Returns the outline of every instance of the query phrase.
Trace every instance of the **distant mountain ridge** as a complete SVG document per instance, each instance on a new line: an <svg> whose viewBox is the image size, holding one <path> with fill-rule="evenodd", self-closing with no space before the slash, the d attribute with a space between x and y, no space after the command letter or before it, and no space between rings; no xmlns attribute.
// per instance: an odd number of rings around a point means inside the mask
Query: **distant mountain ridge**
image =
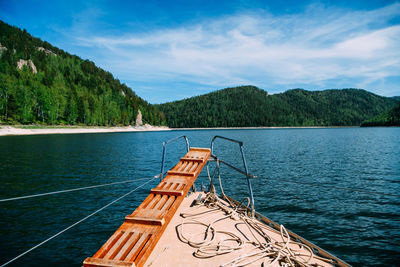
<svg viewBox="0 0 400 267"><path fill-rule="evenodd" d="M377 95L361 89L333 89L321 91L309 91L301 89L293 89L282 93L270 95L265 91L254 86L241 86L219 90L203 95L158 105L157 106L165 115L167 123L170 127L246 127L269 126L358 126L363 122L394 107L398 102L394 99Z"/></svg>
<svg viewBox="0 0 400 267"><path fill-rule="evenodd" d="M92 62L70 54L46 42L32 36L24 30L8 25L0 20L0 123L15 124L19 123L26 124L36 123L49 124L76 124L109 126L120 125L134 125L139 111L142 115L143 123L148 123L154 125L160 125L165 124L164 115L150 104L135 94L129 87L114 78L112 74L98 67Z"/></svg>
<svg viewBox="0 0 400 267"><path fill-rule="evenodd" d="M400 101L397 106L396 106L392 109L386 112L382 113L367 120L362 123L361 126L365 127L374 126L400 126Z"/></svg>
<svg viewBox="0 0 400 267"><path fill-rule="evenodd" d="M391 116L395 113L386 113L397 105L400 97L384 97L359 89L336 89L320 91L308 91L301 89L292 89L283 93L270 95L265 91L253 86L243 86L223 89L207 94L178 101L157 105L152 105L136 95L129 87L114 78L112 74L99 68L92 62L70 54L17 28L0 21L0 124L66 124L97 125L111 126L116 125L134 125L138 122L182 128L199 127L243 127L266 126L340 126L359 125L363 122L382 114L381 118Z"/></svg>

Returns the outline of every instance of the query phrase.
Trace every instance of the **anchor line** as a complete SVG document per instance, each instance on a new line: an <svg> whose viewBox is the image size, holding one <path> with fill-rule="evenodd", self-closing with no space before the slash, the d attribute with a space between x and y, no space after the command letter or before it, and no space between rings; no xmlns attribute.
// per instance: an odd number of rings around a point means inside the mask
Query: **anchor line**
<svg viewBox="0 0 400 267"><path fill-rule="evenodd" d="M114 185L134 182L137 181L146 180L149 178L138 178L138 179L122 181L118 182L109 183L97 185L83 187L71 189L62 190L37 194L23 196L10 198L2 199L0 199L0 202L4 202L17 200L31 198L57 194L70 192L84 190Z"/></svg>
<svg viewBox="0 0 400 267"><path fill-rule="evenodd" d="M123 195L109 203L101 208L90 214L78 221L62 230L50 237L40 243L20 254L7 262L0 266L5 266L11 263L25 255L44 244L58 236L77 225L91 217L101 211L115 203L125 197L134 192L138 189L144 186L159 177L153 177L153 178Z"/></svg>

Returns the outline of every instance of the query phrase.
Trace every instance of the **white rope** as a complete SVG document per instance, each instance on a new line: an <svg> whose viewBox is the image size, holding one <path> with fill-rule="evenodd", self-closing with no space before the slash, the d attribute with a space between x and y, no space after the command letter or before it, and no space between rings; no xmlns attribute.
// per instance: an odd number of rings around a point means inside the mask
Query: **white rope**
<svg viewBox="0 0 400 267"><path fill-rule="evenodd" d="M49 241L63 233L82 222L89 218L108 207L118 201L125 197L134 192L138 189L144 186L152 181L158 177L154 177L148 181L132 190L131 191L116 199L99 209L80 220L71 225L59 232L45 240L31 248L19 255L10 260L1 266L5 266L13 262L23 256Z"/></svg>
<svg viewBox="0 0 400 267"><path fill-rule="evenodd" d="M286 264L283 266L310 266L312 260L314 256L311 248L304 244L292 240L285 227L281 225L280 230L276 230L251 218L244 209L239 209L239 205L235 205L231 202L224 202L214 193L207 193L205 199L197 206L189 209L181 213L182 221L178 228L178 233L182 241L197 249L194 253L195 256L201 258L208 258L237 251L250 246L250 253L241 255L220 266L245 266L263 259L263 267L272 266L278 262ZM247 227L254 239L251 241L244 240L234 233L216 229L215 224L217 222L229 218L237 220L241 220ZM219 210L225 213L210 223L203 222L199 219L207 214L214 213ZM184 226L189 224L196 224L201 226L204 230L189 236ZM270 236L263 229L274 232L280 235L281 240L275 240ZM201 207L206 207L208 211L201 210L196 213L192 210L197 210ZM256 236L255 232L266 240L261 242ZM203 236L202 240L192 240L196 236ZM217 243L216 234L220 235Z"/></svg>
<svg viewBox="0 0 400 267"><path fill-rule="evenodd" d="M30 195L18 197L9 198L5 199L0 199L0 202L12 201L17 200L30 198L39 197L47 195L50 195L64 193L75 191L83 190L101 187L119 184L135 182L135 181L139 181L149 179L147 178L138 178L138 179L122 181L118 182L103 184L90 186L77 188L64 190L50 192L37 194ZM159 176L155 177L156 178Z"/></svg>

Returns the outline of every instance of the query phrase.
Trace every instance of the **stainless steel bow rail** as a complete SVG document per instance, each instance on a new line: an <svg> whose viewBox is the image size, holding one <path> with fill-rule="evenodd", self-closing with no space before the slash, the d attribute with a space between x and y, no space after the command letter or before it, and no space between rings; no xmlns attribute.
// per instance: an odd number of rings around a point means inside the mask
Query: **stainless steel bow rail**
<svg viewBox="0 0 400 267"><path fill-rule="evenodd" d="M33 247L20 254L7 262L1 265L2 266L8 265L18 259L63 233L84 221L142 187L151 182L157 178L163 179L164 173L166 150L166 146L170 143L183 138L186 143L186 150L201 151L208 150L210 157L209 161L217 161L217 168L219 173L219 164L221 163L246 176L248 186L250 206L248 208L251 212L252 217L256 218L271 226L275 227L279 226L267 218L255 212L253 192L250 179L254 176L249 173L244 153L243 142L241 141L221 136L214 136L211 142L211 151L207 149L194 148L190 149L189 140L185 135L183 135L162 143L163 151L162 158L161 173L138 186L104 206L78 221L50 237ZM220 139L238 144L241 154L244 170L241 169L228 162L224 161L214 154L214 143L216 139ZM83 187L57 191L38 194L4 199L0 199L0 203L3 202L19 200L57 194L108 186L119 184L130 183L136 181L145 180L142 178L131 180ZM396 194L390 194L381 192L377 192L361 189L356 189L332 186L325 186L318 184L295 181L292 179L281 180L286 182L319 187L325 187L346 190L350 190L370 194L389 196L399 197L400 195ZM348 266L348 264L334 257L314 245L312 246L317 252L322 255L326 254L333 259L333 263L342 266ZM298 239L306 244L310 243L291 232L288 233L296 239ZM201 159L193 159L189 158L181 158L184 160L191 160L196 161ZM242 204L228 197L232 201L240 206ZM211 182L210 186L212 186L212 178Z"/></svg>
<svg viewBox="0 0 400 267"><path fill-rule="evenodd" d="M161 182L164 177L165 158L166 152L166 146L170 143L182 138L184 138L185 139L187 151L185 152L189 152L190 147L188 138L184 135L183 135L172 139L166 142L163 142L162 145L163 146L162 159L161 171L159 175L160 179Z"/></svg>
<svg viewBox="0 0 400 267"><path fill-rule="evenodd" d="M217 135L212 139L211 144L211 157L219 162L224 164L229 167L245 175L246 176L249 194L250 200L251 216L254 217L255 213L253 192L250 179L253 176L249 174L243 148L243 142L238 140ZM244 169L244 171L239 168L234 166L234 165L224 161L214 154L214 143L216 139L220 139L232 142L238 144L241 153Z"/></svg>
<svg viewBox="0 0 400 267"><path fill-rule="evenodd" d="M218 136L214 136L211 142L211 156L214 160L224 164L225 165L246 176L249 193L251 209L251 213L253 217L255 213L254 204L254 198L250 178L254 177L253 175L249 174L243 148L243 142L238 140L217 135ZM232 142L238 144L240 150L244 168L242 171L239 167L234 166L234 165L223 160L214 154L214 143L216 139L220 139ZM183 135L162 143L163 147L162 157L161 164L161 170L159 175L160 181L164 178L165 172L165 163L166 149L167 145L173 142L183 138L186 143L187 153L190 148L188 137Z"/></svg>

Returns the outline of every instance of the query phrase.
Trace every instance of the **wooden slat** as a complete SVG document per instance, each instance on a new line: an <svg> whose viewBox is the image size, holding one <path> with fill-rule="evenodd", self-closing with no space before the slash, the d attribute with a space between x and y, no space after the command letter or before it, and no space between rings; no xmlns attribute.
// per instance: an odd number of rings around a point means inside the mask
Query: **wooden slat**
<svg viewBox="0 0 400 267"><path fill-rule="evenodd" d="M148 218L135 216L129 215L125 217L125 222L130 223L144 224L153 225L160 225L160 226L164 225L165 221L164 217L160 219L156 218Z"/></svg>
<svg viewBox="0 0 400 267"><path fill-rule="evenodd" d="M195 177L195 173L190 172L176 171L168 171L168 173L167 171L168 175L184 176L186 176Z"/></svg>
<svg viewBox="0 0 400 267"><path fill-rule="evenodd" d="M210 156L210 149L191 148L189 152L184 156L172 170L168 171L167 175L164 179L157 187L152 189L150 194L136 210L125 218L125 222L120 227L99 250L92 258L87 258L84 262L83 266L133 266L143 266L169 223L204 166Z"/></svg>
<svg viewBox="0 0 400 267"><path fill-rule="evenodd" d="M202 158L188 158L182 157L181 160L184 161L189 161L203 163L204 161L204 159Z"/></svg>
<svg viewBox="0 0 400 267"><path fill-rule="evenodd" d="M115 255L118 254L119 250L123 247L128 239L130 234L128 231L125 231L124 233L114 245L107 253L104 257L104 259L114 259Z"/></svg>
<svg viewBox="0 0 400 267"><path fill-rule="evenodd" d="M103 266L107 267L120 266L122 267L131 266L135 267L135 264L132 265L132 263L123 261L113 260L102 259L91 257L87 257L84 262L84 266L88 267Z"/></svg>
<svg viewBox="0 0 400 267"><path fill-rule="evenodd" d="M127 243L121 249L118 254L114 257L114 259L119 260L124 260L133 248L134 246L138 241L140 237L141 236L137 233L130 232L133 234L131 234L129 242L125 242Z"/></svg>
<svg viewBox="0 0 400 267"><path fill-rule="evenodd" d="M181 196L183 195L183 191L182 190L178 190L164 189L153 188L151 191L151 193L156 194L168 195Z"/></svg>
<svg viewBox="0 0 400 267"><path fill-rule="evenodd" d="M190 151L195 152L210 152L210 149L208 148L204 148L192 147L191 146ZM208 158L209 157L205 158L208 159Z"/></svg>
<svg viewBox="0 0 400 267"><path fill-rule="evenodd" d="M104 258L104 257L106 254L114 245L124 233L124 231L117 231L114 235L109 238L109 239L102 247L94 256L96 258Z"/></svg>
<svg viewBox="0 0 400 267"><path fill-rule="evenodd" d="M144 233L139 239L134 246L130 252L126 257L126 258L129 262L133 262L136 259L146 243L149 239L152 236L148 235L150 234Z"/></svg>
<svg viewBox="0 0 400 267"><path fill-rule="evenodd" d="M162 195L162 196L158 203L157 204L154 208L155 211L156 209L156 211L161 209L161 208L165 203L168 199L169 195L163 194Z"/></svg>

